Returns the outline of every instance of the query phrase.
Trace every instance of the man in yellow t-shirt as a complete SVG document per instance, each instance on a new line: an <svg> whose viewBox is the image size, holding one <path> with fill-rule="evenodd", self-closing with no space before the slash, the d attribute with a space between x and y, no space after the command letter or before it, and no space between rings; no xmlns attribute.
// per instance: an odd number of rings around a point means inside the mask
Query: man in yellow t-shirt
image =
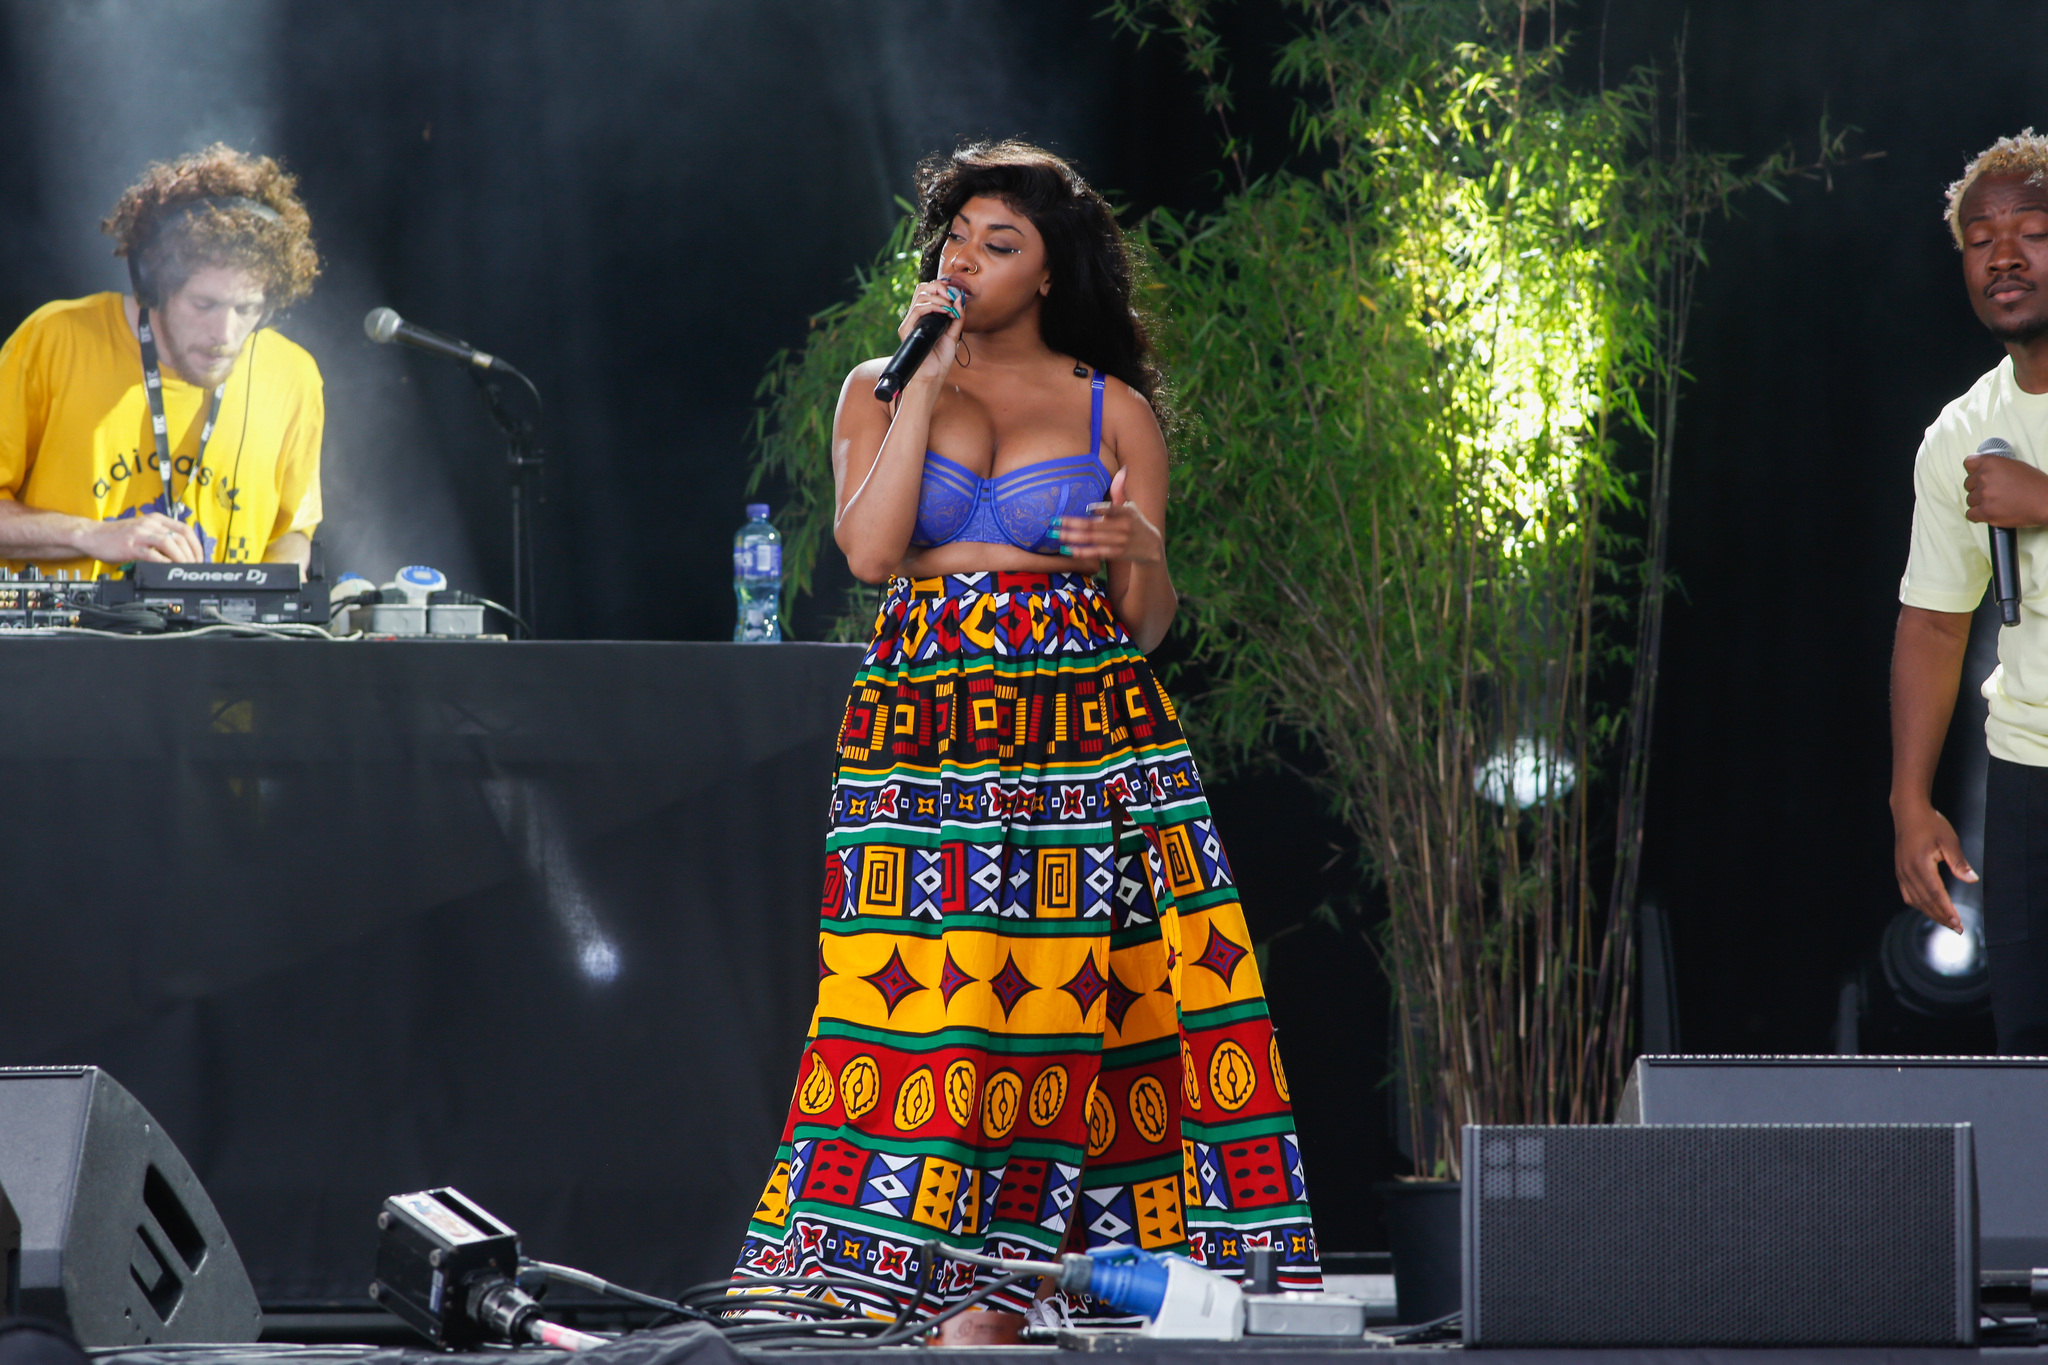
<svg viewBox="0 0 2048 1365"><path fill-rule="evenodd" d="M319 467L324 408L319 370L307 352L264 325L271 315L308 294L319 267L306 210L277 162L217 145L150 170L126 191L103 226L129 264L135 292L56 302L37 309L0 348L0 562L95 575L129 562L295 562L305 567L321 512Z"/></svg>
<svg viewBox="0 0 2048 1365"><path fill-rule="evenodd" d="M1966 883L1978 880L1950 823L1931 803L1932 782L1954 706L1974 612L1991 575L1988 527L2016 528L2020 621L1999 631L1999 665L1981 685L1987 704L1983 921L1993 1020L2002 1054L2048 1054L2048 735L2048 383L2048 138L2029 132L2000 140L1974 159L1948 193L1948 215L1973 309L2007 354L1928 428L1915 463L1915 511L1892 664L1892 810L1895 827L1895 871L1903 899L1939 924L1960 933L1965 926L1942 882L1941 865ZM2012 456L1976 453L1990 437L2006 443Z"/></svg>

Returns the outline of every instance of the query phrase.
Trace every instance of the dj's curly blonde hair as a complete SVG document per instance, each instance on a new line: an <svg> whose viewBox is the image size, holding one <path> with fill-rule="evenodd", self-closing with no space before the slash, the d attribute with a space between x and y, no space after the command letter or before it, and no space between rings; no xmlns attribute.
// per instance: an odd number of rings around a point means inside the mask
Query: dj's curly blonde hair
<svg viewBox="0 0 2048 1365"><path fill-rule="evenodd" d="M1964 245L1960 211L1964 197L1977 182L1987 176L2022 176L2027 183L2048 185L2048 138L2028 127L2016 136L2001 137L1969 162L1960 178L1947 187L1945 217L1958 250Z"/></svg>
<svg viewBox="0 0 2048 1365"><path fill-rule="evenodd" d="M297 181L272 157L246 154L218 143L167 163L154 163L120 198L101 230L116 240L115 255L128 258L140 251L140 261L163 298L177 292L196 271L215 265L248 269L262 284L267 308L278 311L307 296L320 272L320 261L312 240L310 215L295 193ZM194 201L239 198L262 204L277 215L276 222L235 206L193 208Z"/></svg>

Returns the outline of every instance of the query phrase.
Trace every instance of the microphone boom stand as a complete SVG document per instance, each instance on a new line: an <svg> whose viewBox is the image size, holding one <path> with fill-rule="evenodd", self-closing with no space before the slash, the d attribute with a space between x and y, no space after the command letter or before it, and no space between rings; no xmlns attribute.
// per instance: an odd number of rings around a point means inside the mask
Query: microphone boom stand
<svg viewBox="0 0 2048 1365"><path fill-rule="evenodd" d="M534 502L542 500L530 482L544 466L545 451L536 443L536 423L512 416L502 404L500 386L478 368L467 370L492 420L506 438L512 514L513 611L516 631L523 620L529 640L537 635L531 623L537 619L534 597L531 507ZM526 376L507 367L533 395L537 407L541 404L538 392Z"/></svg>

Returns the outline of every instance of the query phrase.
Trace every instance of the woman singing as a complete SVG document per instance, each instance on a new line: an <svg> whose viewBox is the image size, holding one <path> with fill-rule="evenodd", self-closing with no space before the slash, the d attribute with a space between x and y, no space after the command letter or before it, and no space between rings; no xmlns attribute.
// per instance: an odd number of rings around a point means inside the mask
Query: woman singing
<svg viewBox="0 0 2048 1365"><path fill-rule="evenodd" d="M1001 142L930 160L921 168L922 276L900 330L937 311L952 323L892 405L872 396L884 359L856 367L841 390L833 437L838 542L856 576L888 587L840 735L822 911L819 1000L772 1178L748 1229L739 1274L823 1275L876 1285L864 1306L889 1311L918 1279L925 1241L1012 1258L1114 1244L1176 1252L1235 1275L1252 1247L1278 1249L1286 1288L1320 1283L1286 1081L1231 872L1172 704L1146 664L1177 610L1164 537L1169 474L1145 332L1131 305L1131 259L1107 205L1062 159L1028 145ZM949 1260L935 1268L936 1299L955 1303L994 1273ZM1021 1312L1031 1300L1027 1287L998 1294L994 1306Z"/></svg>

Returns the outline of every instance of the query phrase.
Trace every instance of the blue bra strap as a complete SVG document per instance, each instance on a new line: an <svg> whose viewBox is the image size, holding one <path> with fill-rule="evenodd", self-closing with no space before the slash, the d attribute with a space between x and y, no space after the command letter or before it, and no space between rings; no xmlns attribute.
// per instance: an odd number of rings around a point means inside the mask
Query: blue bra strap
<svg viewBox="0 0 2048 1365"><path fill-rule="evenodd" d="M1106 377L1102 371L1095 370L1091 384L1091 442L1090 455L1099 457L1102 432L1103 414L1103 405Z"/></svg>

